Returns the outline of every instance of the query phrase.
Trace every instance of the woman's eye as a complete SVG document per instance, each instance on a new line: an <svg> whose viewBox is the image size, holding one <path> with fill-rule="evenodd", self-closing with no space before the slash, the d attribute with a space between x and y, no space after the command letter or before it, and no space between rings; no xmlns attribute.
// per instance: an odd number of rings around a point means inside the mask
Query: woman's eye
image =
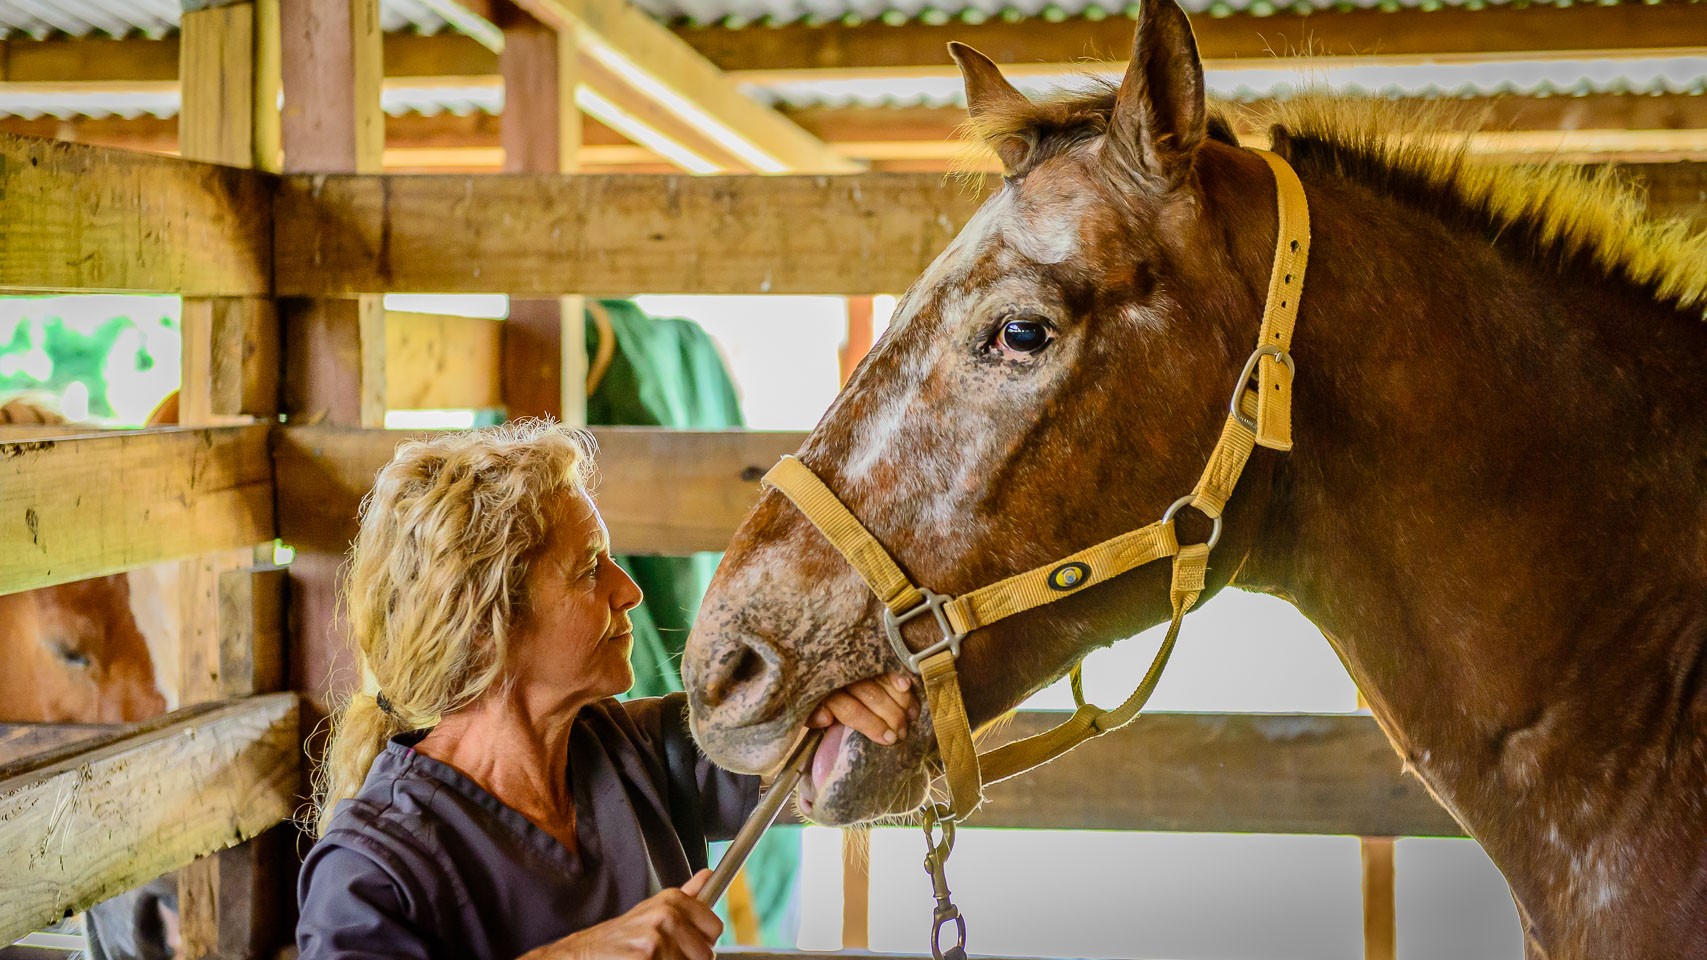
<svg viewBox="0 0 1707 960"><path fill-rule="evenodd" d="M1001 345L1008 350L1023 355L1033 354L1044 348L1051 340L1049 327L1041 321L1022 319L1006 321L1000 332L999 337Z"/></svg>

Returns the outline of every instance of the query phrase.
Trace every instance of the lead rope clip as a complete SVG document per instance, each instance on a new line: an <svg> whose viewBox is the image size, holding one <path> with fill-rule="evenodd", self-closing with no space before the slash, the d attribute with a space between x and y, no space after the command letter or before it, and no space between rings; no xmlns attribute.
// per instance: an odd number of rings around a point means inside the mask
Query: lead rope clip
<svg viewBox="0 0 1707 960"><path fill-rule="evenodd" d="M924 868L931 878L933 898L937 901L933 913L930 943L933 960L966 960L966 923L957 906L953 903L946 877L946 864L954 846L955 824L952 811L945 803L927 805L924 816L924 829L927 841L927 851L924 861ZM943 931L951 922L955 928L956 942L945 951L942 946Z"/></svg>

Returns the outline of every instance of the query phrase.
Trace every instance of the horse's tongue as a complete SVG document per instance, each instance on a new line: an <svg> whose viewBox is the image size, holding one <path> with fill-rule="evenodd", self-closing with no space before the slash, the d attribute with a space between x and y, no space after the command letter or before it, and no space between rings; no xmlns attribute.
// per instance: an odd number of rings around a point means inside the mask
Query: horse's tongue
<svg viewBox="0 0 1707 960"><path fill-rule="evenodd" d="M811 767L812 786L818 791L830 778L848 731L847 727L840 723L835 723L827 729L826 734L815 752Z"/></svg>

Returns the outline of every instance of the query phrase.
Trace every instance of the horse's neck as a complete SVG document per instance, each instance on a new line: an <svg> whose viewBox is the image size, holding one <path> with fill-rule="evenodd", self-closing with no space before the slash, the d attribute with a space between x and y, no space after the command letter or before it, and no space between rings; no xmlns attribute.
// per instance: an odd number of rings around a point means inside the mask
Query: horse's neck
<svg viewBox="0 0 1707 960"><path fill-rule="evenodd" d="M1628 935L1609 956L1639 956L1657 920L1629 921L1649 882L1674 884L1665 902L1700 893L1707 820L1695 812L1707 785L1707 497L1707 420L1701 398L1707 396L1707 331L1616 288L1499 261L1481 242L1453 236L1428 218L1349 189L1313 184L1314 246L1297 343L1296 448L1277 469L1275 505L1240 582L1288 596L1330 634L1395 745L1501 865L1552 957L1578 956L1595 936ZM1697 900L1689 914L1698 926L1707 905Z"/></svg>

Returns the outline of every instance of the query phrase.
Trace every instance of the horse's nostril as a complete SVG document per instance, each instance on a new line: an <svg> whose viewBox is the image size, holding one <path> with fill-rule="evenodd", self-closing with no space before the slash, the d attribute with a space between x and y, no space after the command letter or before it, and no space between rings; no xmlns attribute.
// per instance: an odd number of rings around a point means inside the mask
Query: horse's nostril
<svg viewBox="0 0 1707 960"><path fill-rule="evenodd" d="M743 723L763 722L768 717L778 684L778 672L774 664L750 643L741 642L719 662L704 687L704 706L713 709L727 708L739 715Z"/></svg>

